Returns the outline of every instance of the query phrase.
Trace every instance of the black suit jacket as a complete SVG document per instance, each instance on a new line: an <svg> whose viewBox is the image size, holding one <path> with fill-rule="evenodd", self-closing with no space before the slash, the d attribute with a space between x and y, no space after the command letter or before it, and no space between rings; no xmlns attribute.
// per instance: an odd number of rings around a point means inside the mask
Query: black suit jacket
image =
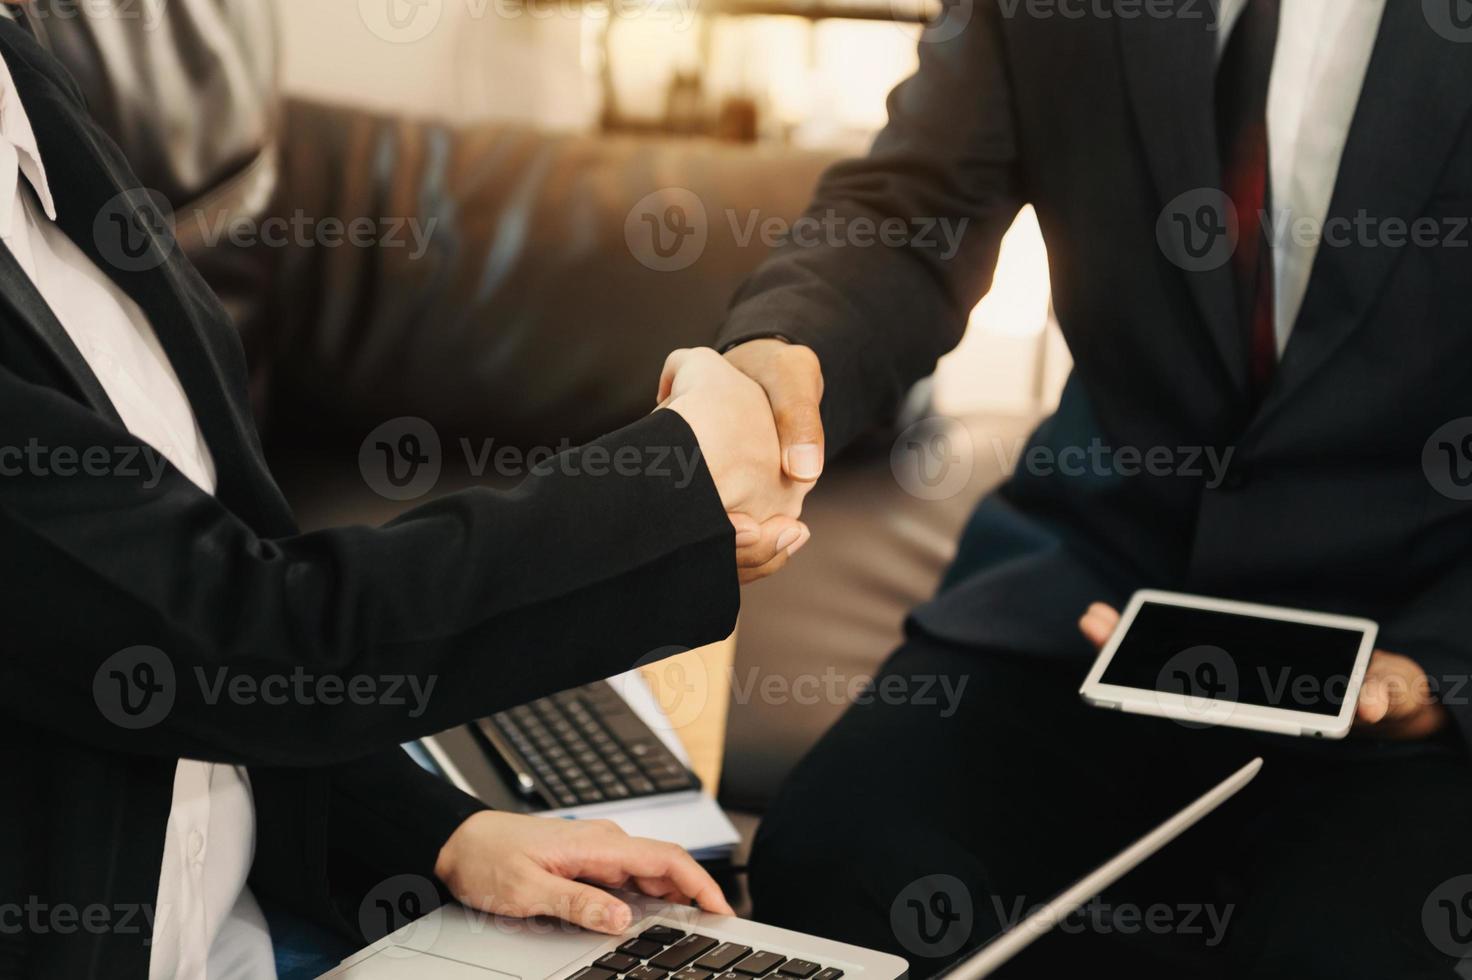
<svg viewBox="0 0 1472 980"><path fill-rule="evenodd" d="M553 691L628 669L658 648L699 646L730 634L738 604L731 528L702 462L689 483L669 455L699 456L693 434L678 415L662 411L593 445L645 464L637 477L601 465L557 467L510 492L468 491L411 511L389 526L301 534L265 466L247 405L241 349L224 310L164 233L116 227L114 197L136 183L116 149L90 121L70 80L23 30L4 20L0 47L37 134L64 231L147 312L196 412L218 470L218 494L209 497L170 466L155 486L146 470L127 472L146 448L128 434L88 366L8 251L0 247L0 451L39 447L45 468L8 453L0 488L4 652L0 662L0 976L144 977L174 768L181 756L250 766L258 825L252 885L259 895L351 932L364 925L358 901L377 883L404 873L428 887L438 846L479 804L420 771L397 747L400 743ZM385 696L369 704L341 704L353 679L409 677L435 685L427 703ZM220 673L270 692L299 675L333 685L284 699L218 695ZM108 658L137 645L154 648L144 674L131 664L114 677ZM108 475L61 475L90 449L110 461ZM147 717L118 715L121 690Z"/></svg>
<svg viewBox="0 0 1472 980"><path fill-rule="evenodd" d="M1472 48L1438 34L1420 3L1388 3L1332 198L1330 220L1435 218L1445 243L1429 247L1383 237L1321 246L1302 308L1271 389L1259 405L1248 395L1245 332L1239 323L1229 262L1198 271L1179 241L1157 235L1179 197L1221 187L1213 127L1214 5L1188 1L1138 5L1113 16L1028 16L1038 5L981 0L951 10L966 27L921 41L919 71L890 95L888 123L866 158L838 164L822 180L810 214L844 220L929 217L969 222L960 252L948 260L942 247L787 247L758 270L737 296L719 343L779 333L816 349L827 381L822 412L833 449L880 420L960 337L973 306L989 285L1001 236L1025 202L1035 206L1049 250L1055 306L1076 364L1056 414L1039 427L1015 474L978 508L938 597L914 613L919 626L959 642L1054 658L1089 655L1073 624L1089 600L1121 600L1139 586L1166 587L1368 615L1382 623L1381 645L1416 658L1439 682L1465 733L1472 730L1467 674L1472 668L1472 507L1447 480L1472 465L1469 444L1429 445L1443 424L1472 416L1472 233ZM1048 462L1095 442L1112 449L1165 447L1176 455L1175 475L1130 475L1108 466L1063 476ZM1191 449L1234 452L1225 480L1180 474Z"/></svg>

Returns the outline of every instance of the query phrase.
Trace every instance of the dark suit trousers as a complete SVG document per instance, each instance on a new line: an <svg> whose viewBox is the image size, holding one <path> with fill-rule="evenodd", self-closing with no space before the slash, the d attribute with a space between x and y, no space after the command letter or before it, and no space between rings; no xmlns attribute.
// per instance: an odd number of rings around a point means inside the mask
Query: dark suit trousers
<svg viewBox="0 0 1472 980"><path fill-rule="evenodd" d="M1472 954L1472 879L1453 880L1472 871L1472 768L1455 737L1405 746L1359 739L1328 743L1224 729L1192 729L1170 720L1125 715L1085 706L1076 693L1088 664L1009 656L914 635L886 664L866 702L852 706L791 777L761 826L751 864L751 887L758 919L896 953L912 962L912 977L929 976L1104 861L1256 755L1265 757L1264 771L1241 794L1014 959L996 975L1005 978L1092 976L1406 980L1451 976L1458 942Z"/></svg>

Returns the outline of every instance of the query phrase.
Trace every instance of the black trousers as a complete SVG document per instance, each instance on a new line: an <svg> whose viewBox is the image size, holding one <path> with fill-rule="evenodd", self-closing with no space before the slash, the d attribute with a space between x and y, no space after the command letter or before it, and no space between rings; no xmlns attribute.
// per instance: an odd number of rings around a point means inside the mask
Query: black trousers
<svg viewBox="0 0 1472 980"><path fill-rule="evenodd" d="M764 921L899 954L912 962L912 977L928 977L1107 859L1256 755L1265 757L1264 771L1241 794L1014 959L996 975L1007 978L1092 976L1411 980L1451 976L1459 955L1472 955L1472 765L1454 737L1409 746L1359 739L1325 742L1200 727L1088 708L1076 695L1087 666L951 646L915 635L889 659L865 702L852 706L788 780L762 824L749 868L755 915Z"/></svg>

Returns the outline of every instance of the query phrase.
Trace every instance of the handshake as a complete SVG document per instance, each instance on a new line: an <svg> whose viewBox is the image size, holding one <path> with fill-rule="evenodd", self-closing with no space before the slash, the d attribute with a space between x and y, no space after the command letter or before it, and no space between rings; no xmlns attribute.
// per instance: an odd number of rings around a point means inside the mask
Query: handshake
<svg viewBox="0 0 1472 980"><path fill-rule="evenodd" d="M824 459L822 424L819 409L823 386L820 364L811 349L775 339L760 339L741 344L722 356L709 348L677 350L668 356L660 381L657 403L681 415L693 430L723 505L735 528L738 572L745 585L777 572L808 540L811 532L799 519L804 498L821 473Z"/></svg>

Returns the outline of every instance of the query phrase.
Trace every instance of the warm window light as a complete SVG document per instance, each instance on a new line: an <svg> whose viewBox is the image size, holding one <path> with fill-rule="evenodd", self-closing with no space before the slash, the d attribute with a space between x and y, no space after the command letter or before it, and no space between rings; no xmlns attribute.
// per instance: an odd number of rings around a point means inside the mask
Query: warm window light
<svg viewBox="0 0 1472 980"><path fill-rule="evenodd" d="M990 411L1035 411L1052 403L1069 361L1055 330L1050 334L1050 277L1045 247L1035 212L1029 207L1022 210L1003 239L992 289L972 311L965 336L957 348L943 358L936 369L933 405L939 411L953 415Z"/></svg>
<svg viewBox="0 0 1472 980"><path fill-rule="evenodd" d="M971 312L967 335L978 331L1005 336L1034 337L1042 333L1048 322L1051 286L1046 250L1035 211L1030 205L1022 210L1003 239L992 289Z"/></svg>

